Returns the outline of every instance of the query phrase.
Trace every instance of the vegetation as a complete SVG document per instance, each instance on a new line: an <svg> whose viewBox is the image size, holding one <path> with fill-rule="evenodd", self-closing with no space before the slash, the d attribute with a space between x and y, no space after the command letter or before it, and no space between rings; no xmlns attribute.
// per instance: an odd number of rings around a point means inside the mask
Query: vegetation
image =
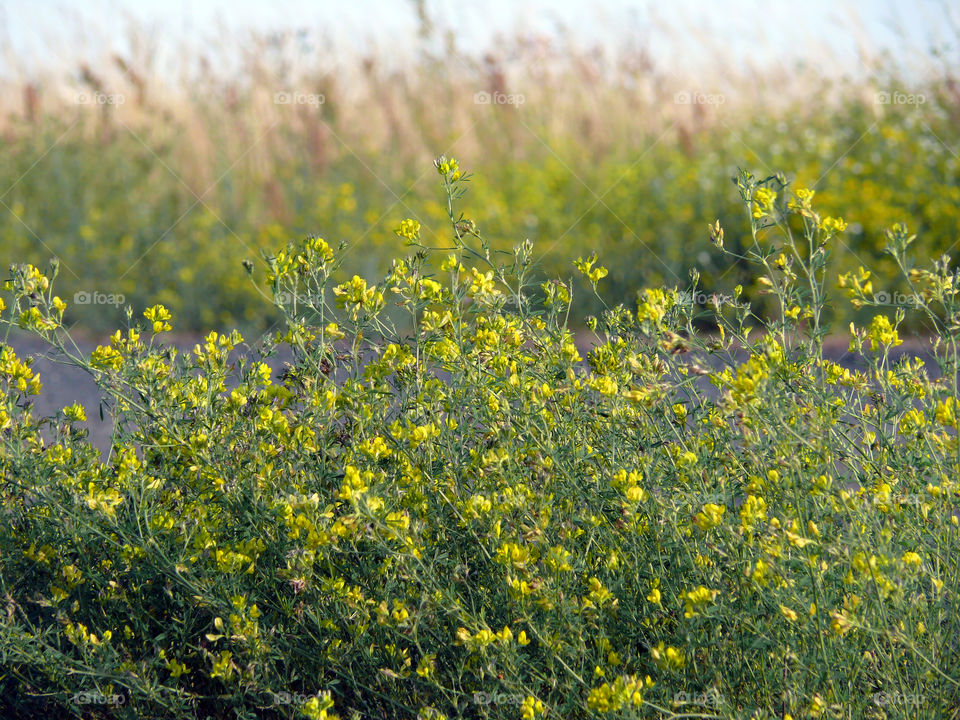
<svg viewBox="0 0 960 720"><path fill-rule="evenodd" d="M589 52L558 41L504 40L501 53L478 58L425 23L421 37L408 38L409 59L398 66L375 54L330 67L322 50L304 51L297 36L256 39L235 73L218 71L227 61L209 50L184 52L184 78L165 78L145 39L132 38L130 54L80 68L64 90L56 77L24 78L22 107L8 104L21 94L8 87L0 176L0 263L44 263L51 254L61 258L60 292L72 302L65 321L100 333L123 322L125 305L164 304L177 316L180 331L266 330L278 319L267 296L235 272L244 258L280 251L290 238L314 234L350 244L338 282L358 274L369 281L383 274L399 248L393 230L402 217L418 220L427 243L443 243L446 212L421 168L438 148L455 155L477 173L474 220L500 251L529 238L537 247L539 280L568 278L568 259L591 247L612 260L606 293L617 302L631 302L637 286L683 283L690 265L699 265L704 290L728 294L739 284L760 310L749 264L720 264L702 228L718 218L726 229L728 247L741 253L749 246L749 224L728 182L743 163L760 178L789 167L794 183L814 189L823 214L845 215L849 227L831 255L830 275L867 268L880 298L907 292L884 248L886 227L902 222L918 232L918 253L936 258L956 242L960 210L960 104L955 66L945 59L911 75L890 58L866 62L864 78L824 79L811 70L721 68L714 77L687 79L655 63L643 48L615 45ZM582 300L570 312L577 323L602 309L584 284L577 285ZM862 317L843 307L842 323Z"/></svg>
<svg viewBox="0 0 960 720"><path fill-rule="evenodd" d="M586 321L597 342L584 360L574 343L570 314L586 300L571 283L534 276L532 242L499 253L457 205L470 177L457 162L440 157L447 232L406 217L393 226L415 253L394 261L381 283L335 279L349 249L312 236L266 255L266 279L285 324L250 356L239 333L210 334L188 354L164 345L179 313L154 304L88 356L78 352L62 323L70 309L53 291L58 268L13 267L3 320L43 336L60 358L93 373L115 416L115 438L105 458L86 443L80 406L49 419L33 416L29 398L42 390L29 362L2 346L0 428L0 698L4 716L410 718L718 717L723 718L948 718L960 708L957 378L960 279L947 262L915 267L908 252L929 242L896 224L886 234L889 255L912 299L909 309L935 331L931 363L890 360L908 310L876 307L870 277L857 271L842 278L845 293L872 317L852 330L851 345L868 360L860 371L836 365L821 350L837 285L832 263L851 226L808 189L740 172L736 183L747 240L734 242L719 222L707 234L731 267L752 268L770 309L759 316L740 289L705 306L688 300L702 290L697 272L684 287L645 288L630 305L605 304L606 286L627 281L583 253L574 263L600 312ZM296 359L279 379L260 361L288 346ZM662 193L692 201L666 172ZM847 198L858 212L874 201L862 196Z"/></svg>

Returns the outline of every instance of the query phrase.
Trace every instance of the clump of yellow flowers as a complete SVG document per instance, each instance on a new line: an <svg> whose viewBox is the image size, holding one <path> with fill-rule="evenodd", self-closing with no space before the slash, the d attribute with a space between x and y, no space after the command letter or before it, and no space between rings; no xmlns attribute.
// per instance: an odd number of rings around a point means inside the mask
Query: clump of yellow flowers
<svg viewBox="0 0 960 720"><path fill-rule="evenodd" d="M53 293L53 278L32 265L13 267L0 310L4 325L35 333L57 359L87 371L99 384L112 439L103 454L85 436L96 413L76 403L42 418L31 401L43 390L32 360L0 344L0 576L4 589L0 644L9 672L0 675L0 691L14 716L67 716L80 698L117 698L142 718L211 716L489 718L688 717L841 717L885 698L908 698L917 717L945 717L960 681L952 638L960 634L958 498L960 494L956 372L960 282L947 260L919 269L904 255L913 238L902 225L890 229L890 250L916 301L908 308L873 313L850 332L855 364L823 356L830 315L824 256L845 222L819 214L812 189L791 190L782 176L736 179L752 234L734 260L755 270L775 310L760 315L743 294L701 302L698 273L687 288L645 288L629 306L608 307L581 332L566 315L579 300L572 279L538 277L528 242L504 259L455 207L467 177L453 158L435 163L447 200L450 228L429 233L442 244L434 265L417 220L403 219L396 232L418 251L395 261L382 279L339 276L341 257L323 238L309 237L265 258L265 278L284 326L252 347L237 333L211 332L186 353L164 345L173 313L156 304L86 354L62 327L71 309ZM934 336L925 358L892 362L907 312L922 313ZM880 305L869 269L842 276L841 289L863 312ZM574 261L596 294L607 272L592 252ZM724 253L723 230L716 222L709 232Z"/></svg>

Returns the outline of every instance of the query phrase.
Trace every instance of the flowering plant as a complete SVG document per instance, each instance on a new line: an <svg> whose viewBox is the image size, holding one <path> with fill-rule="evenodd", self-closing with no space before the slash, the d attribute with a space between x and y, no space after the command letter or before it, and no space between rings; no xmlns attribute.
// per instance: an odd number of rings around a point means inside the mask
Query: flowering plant
<svg viewBox="0 0 960 720"><path fill-rule="evenodd" d="M396 261L382 282L330 280L339 255L319 237L293 243L267 259L267 277L285 328L240 354L241 335L211 333L188 354L162 345L176 314L156 305L89 355L81 353L63 328L53 278L32 267L12 269L3 319L47 339L53 352L96 377L116 430L103 456L84 437L84 410L73 405L54 418L36 417L29 403L42 381L6 344L0 350L0 659L0 701L5 716L413 718L749 717L753 718L947 716L960 698L958 536L957 342L960 281L944 260L928 270L911 265L905 228L891 229L890 247L935 334L929 360L894 360L901 314L852 329L853 342L867 360L855 369L825 358L826 256L844 221L819 216L809 191L792 192L782 177L736 179L752 234L733 259L752 266L780 312L761 320L740 293L708 306L717 334L698 331L703 308L683 300L698 287L644 290L634 306L609 307L591 321L590 349L582 354L567 314L576 298L569 278L533 283L533 246L522 242L504 259L455 207L469 178L454 160L436 162L449 210L445 245L427 248L412 223L400 227L415 254ZM601 301L605 271L592 255L575 263ZM855 300L870 305L862 280L844 283ZM270 368L281 349L293 358L281 377ZM910 706L878 706L875 698L910 698ZM437 275L425 263L432 252L445 258ZM723 248L720 223L709 234Z"/></svg>

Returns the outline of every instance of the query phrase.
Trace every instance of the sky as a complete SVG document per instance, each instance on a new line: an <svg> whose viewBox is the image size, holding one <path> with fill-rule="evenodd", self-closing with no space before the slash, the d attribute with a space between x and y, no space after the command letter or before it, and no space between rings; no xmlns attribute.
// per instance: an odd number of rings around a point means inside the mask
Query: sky
<svg viewBox="0 0 960 720"><path fill-rule="evenodd" d="M426 6L439 27L456 33L459 46L478 52L496 45L496 36L517 31L546 34L560 32L582 47L634 39L643 43L657 61L695 70L716 62L716 48L722 48L728 62L760 66L801 61L821 64L825 72L855 74L860 71L859 52L888 53L905 66L912 66L934 49L960 56L960 3L943 0L712 0L675 0L656 2L645 0L426 0ZM255 2L251 0L88 0L82 3L59 0L0 0L0 76L21 77L85 60L94 63L107 52L126 52L129 25L136 25L172 70L184 44L228 50L251 29L259 32L305 30L304 39L320 38L330 52L347 54L375 47L402 56L418 26L411 0L286 0L282 2Z"/></svg>

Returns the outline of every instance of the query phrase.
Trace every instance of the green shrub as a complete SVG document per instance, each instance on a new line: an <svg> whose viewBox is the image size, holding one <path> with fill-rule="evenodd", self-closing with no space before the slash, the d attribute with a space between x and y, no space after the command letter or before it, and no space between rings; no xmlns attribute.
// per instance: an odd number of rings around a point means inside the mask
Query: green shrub
<svg viewBox="0 0 960 720"><path fill-rule="evenodd" d="M262 717L481 718L678 717L823 718L945 717L960 706L957 485L957 277L944 262L927 271L911 266L905 252L914 238L899 226L889 230L890 250L915 295L914 308L938 331L933 374L918 360L892 361L903 313L877 316L851 340L869 361L856 371L823 358L826 266L844 222L815 211L811 193L742 173L736 180L752 232L734 259L754 266L777 311L761 322L739 294L708 304L720 335L699 333L698 275L687 289L645 289L634 306L609 307L591 322L596 345L581 359L567 316L580 299L560 280L532 286L531 243L501 256L454 207L468 178L449 159L439 158L450 230L443 247L425 248L414 220L396 229L417 252L395 263L381 284L330 281L342 251L311 237L267 258L267 279L287 324L254 355L236 334L211 334L190 353L179 354L162 343L176 318L156 305L87 357L60 326L64 308L46 276L32 266L13 267L4 322L33 328L65 360L94 374L113 412L117 430L104 458L83 437L84 408L71 406L54 418L34 417L29 398L41 390L29 363L2 346L0 582L0 697L7 717ZM574 263L595 293L608 274L592 255ZM843 281L854 302L871 305L870 279L858 274ZM283 345L295 359L279 379L264 362ZM719 222L709 232L718 247L726 245ZM425 270L437 254L438 275Z"/></svg>

